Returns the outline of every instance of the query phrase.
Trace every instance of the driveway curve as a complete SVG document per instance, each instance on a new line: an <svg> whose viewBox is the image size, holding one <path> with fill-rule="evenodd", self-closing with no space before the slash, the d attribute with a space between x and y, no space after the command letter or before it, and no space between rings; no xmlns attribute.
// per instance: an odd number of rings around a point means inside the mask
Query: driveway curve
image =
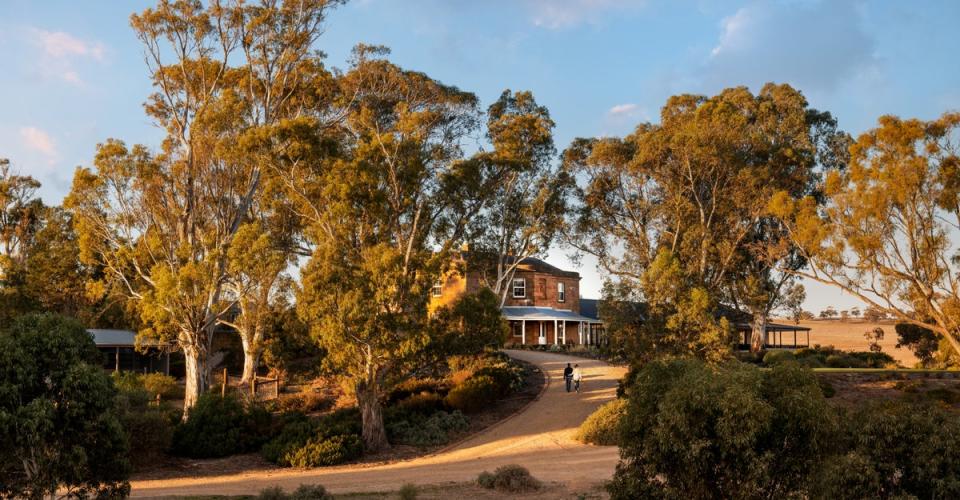
<svg viewBox="0 0 960 500"><path fill-rule="evenodd" d="M404 484L433 485L474 480L480 472L508 464L519 464L528 468L533 476L545 481L561 483L577 488L590 486L611 478L619 457L617 448L581 444L574 439L577 426L600 405L614 398L618 380L624 375L625 369L599 361L543 352L506 350L513 357L536 365L547 374L547 385L541 397L513 416L439 453L406 461L371 465L349 465L302 470L291 469L249 472L222 476L135 481L131 484L133 497L156 497L190 495L249 495L276 484L289 491L302 484L321 484L334 493L395 491ZM578 363L585 373L582 393L566 393L561 374L567 363Z"/></svg>

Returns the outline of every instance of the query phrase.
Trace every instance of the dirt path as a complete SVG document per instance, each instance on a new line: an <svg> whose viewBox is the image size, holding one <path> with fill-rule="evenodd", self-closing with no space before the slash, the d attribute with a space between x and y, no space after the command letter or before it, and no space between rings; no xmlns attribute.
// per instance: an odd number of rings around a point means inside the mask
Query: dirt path
<svg viewBox="0 0 960 500"><path fill-rule="evenodd" d="M528 468L535 477L545 481L563 483L572 488L588 488L611 477L618 459L617 448L582 445L572 438L580 423L601 404L614 398L617 382L624 375L624 369L598 361L541 352L507 351L512 356L537 365L548 374L547 387L541 398L513 417L482 432L446 451L434 455L397 463L363 466L351 465L303 470L262 471L215 477L136 481L132 483L132 497L141 497L219 494L255 494L266 487L278 485L289 491L301 484L322 484L331 492L363 492L394 491L404 484L433 485L474 480L479 473L506 464L520 464ZM584 390L580 394L566 393L563 386L562 371L567 362L580 364L584 371Z"/></svg>

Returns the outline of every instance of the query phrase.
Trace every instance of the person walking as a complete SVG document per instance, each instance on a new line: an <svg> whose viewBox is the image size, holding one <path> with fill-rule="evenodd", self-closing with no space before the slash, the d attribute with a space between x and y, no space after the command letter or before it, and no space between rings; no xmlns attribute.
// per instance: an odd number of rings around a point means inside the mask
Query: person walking
<svg viewBox="0 0 960 500"><path fill-rule="evenodd" d="M578 364L575 364L573 369L571 378L573 379L575 390L578 394L580 392L582 377L582 372Z"/></svg>
<svg viewBox="0 0 960 500"><path fill-rule="evenodd" d="M566 363L568 364L564 370L564 377L566 389L566 392L571 392L571 387L572 379L574 371L570 363Z"/></svg>

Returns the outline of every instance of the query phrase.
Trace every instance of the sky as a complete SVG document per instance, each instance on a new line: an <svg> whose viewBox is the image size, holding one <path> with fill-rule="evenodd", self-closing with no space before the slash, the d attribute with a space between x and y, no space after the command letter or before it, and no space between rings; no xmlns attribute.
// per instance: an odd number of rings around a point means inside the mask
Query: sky
<svg viewBox="0 0 960 500"><path fill-rule="evenodd" d="M669 96L684 93L713 95L726 87L744 85L756 92L766 82L789 83L802 91L813 107L833 113L842 129L855 135L870 129L883 113L931 120L947 110L960 110L960 38L954 33L960 17L960 1L885 1L819 0L771 1L583 0L354 0L332 12L317 48L328 54L327 65L344 69L352 47L359 42L389 46L393 62L477 94L486 107L505 89L531 90L556 121L555 140L560 151L576 137L617 136L629 133L639 122L658 121L659 110ZM142 103L151 90L142 50L129 25L129 14L154 4L150 1L0 0L0 158L7 157L20 173L32 175L43 183L41 195L47 204L59 204L69 188L75 167L91 163L96 145L110 137L157 147L163 135L143 113ZM582 273L581 295L598 298L603 275L588 258L575 268L562 248L553 248L547 260ZM859 305L858 300L822 285L807 282L807 309L817 312L830 305L841 309Z"/></svg>

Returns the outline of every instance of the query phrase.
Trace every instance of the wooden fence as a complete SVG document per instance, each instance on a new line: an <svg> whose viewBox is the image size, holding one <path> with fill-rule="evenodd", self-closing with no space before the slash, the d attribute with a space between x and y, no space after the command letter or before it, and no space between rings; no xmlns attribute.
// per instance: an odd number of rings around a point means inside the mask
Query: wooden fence
<svg viewBox="0 0 960 500"><path fill-rule="evenodd" d="M261 400L269 400L278 398L280 393L280 380L277 378L271 378L257 377L244 386L241 386L241 377L229 375L225 368L217 377L221 390L221 395L226 395L228 391L232 393L244 393L252 395Z"/></svg>

